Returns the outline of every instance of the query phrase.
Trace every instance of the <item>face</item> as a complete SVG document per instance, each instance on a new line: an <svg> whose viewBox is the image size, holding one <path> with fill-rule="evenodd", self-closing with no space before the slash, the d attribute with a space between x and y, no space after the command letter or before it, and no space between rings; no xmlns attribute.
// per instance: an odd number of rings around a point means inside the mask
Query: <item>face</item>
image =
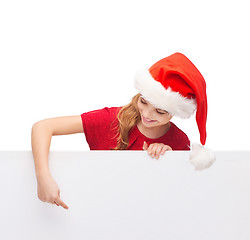
<svg viewBox="0 0 250 240"><path fill-rule="evenodd" d="M142 122L143 125L148 128L161 126L165 125L170 121L172 117L167 111L155 108L154 106L147 101L141 96L140 96L137 103L138 109L140 113Z"/></svg>

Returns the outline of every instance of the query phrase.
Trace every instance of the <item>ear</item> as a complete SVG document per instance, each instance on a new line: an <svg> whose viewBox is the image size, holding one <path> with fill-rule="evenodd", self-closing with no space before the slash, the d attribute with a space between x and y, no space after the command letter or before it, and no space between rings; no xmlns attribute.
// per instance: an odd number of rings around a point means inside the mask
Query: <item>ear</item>
<svg viewBox="0 0 250 240"><path fill-rule="evenodd" d="M171 120L173 116L169 114L169 122Z"/></svg>

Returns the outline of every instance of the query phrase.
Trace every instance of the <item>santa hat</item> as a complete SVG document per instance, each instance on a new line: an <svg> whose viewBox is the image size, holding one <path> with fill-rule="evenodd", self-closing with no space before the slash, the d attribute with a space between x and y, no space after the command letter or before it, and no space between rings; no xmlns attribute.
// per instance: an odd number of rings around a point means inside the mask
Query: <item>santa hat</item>
<svg viewBox="0 0 250 240"><path fill-rule="evenodd" d="M195 144L192 145L192 152L190 155L190 161L194 164L196 169L199 170L210 167L215 160L215 156L213 152L204 147L206 140L206 130L207 108L206 83L203 77L199 71L191 61L187 57L180 53L176 53L160 60L154 64L148 69L143 69L137 72L135 80L135 87L142 95L148 101L157 108L165 110L173 116L177 116L183 118L188 118L196 111L196 120L200 135L200 141L203 146Z"/></svg>

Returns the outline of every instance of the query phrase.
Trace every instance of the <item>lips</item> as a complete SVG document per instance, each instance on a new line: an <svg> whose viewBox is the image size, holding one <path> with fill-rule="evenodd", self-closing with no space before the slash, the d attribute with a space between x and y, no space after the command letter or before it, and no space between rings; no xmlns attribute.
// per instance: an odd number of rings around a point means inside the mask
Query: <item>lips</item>
<svg viewBox="0 0 250 240"><path fill-rule="evenodd" d="M155 120L150 120L146 118L142 115L143 121L147 123L152 123L157 121Z"/></svg>

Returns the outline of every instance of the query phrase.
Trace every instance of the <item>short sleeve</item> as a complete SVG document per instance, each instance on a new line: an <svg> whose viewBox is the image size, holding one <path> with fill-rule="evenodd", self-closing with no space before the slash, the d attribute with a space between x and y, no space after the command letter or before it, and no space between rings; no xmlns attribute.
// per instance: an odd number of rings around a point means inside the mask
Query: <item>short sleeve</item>
<svg viewBox="0 0 250 240"><path fill-rule="evenodd" d="M169 131L167 133L164 138L164 144L166 144L170 146L173 150L190 150L190 141L187 135L173 123L171 121L171 127Z"/></svg>
<svg viewBox="0 0 250 240"><path fill-rule="evenodd" d="M118 108L106 108L108 107L101 109L88 112L81 114L81 117L84 131L86 138L86 140L91 150L106 150L110 149L113 144L114 140L114 131L116 124L116 119Z"/></svg>
<svg viewBox="0 0 250 240"><path fill-rule="evenodd" d="M190 150L190 141L188 137L185 133L180 130L179 130L178 134L175 135L174 140L174 146L173 150Z"/></svg>

